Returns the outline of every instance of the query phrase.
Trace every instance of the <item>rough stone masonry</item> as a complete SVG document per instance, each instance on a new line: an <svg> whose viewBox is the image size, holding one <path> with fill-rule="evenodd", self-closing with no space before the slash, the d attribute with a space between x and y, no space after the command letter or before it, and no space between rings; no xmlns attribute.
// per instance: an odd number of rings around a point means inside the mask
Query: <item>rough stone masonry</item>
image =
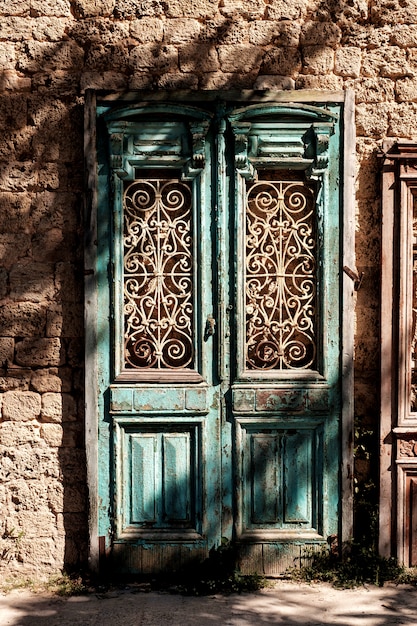
<svg viewBox="0 0 417 626"><path fill-rule="evenodd" d="M298 89L354 90L356 95L357 163L357 210L356 241L357 269L367 277L356 301L355 402L358 423L375 430L378 414L380 199L376 157L384 137L417 138L417 0L141 0L0 0L0 386L1 396L0 445L0 575L42 576L84 563L87 555L87 499L85 465L83 395L83 275L82 216L83 194L83 94L87 88L117 90L134 89L171 90L266 89L283 90ZM372 476L364 461L357 461L357 475Z"/></svg>

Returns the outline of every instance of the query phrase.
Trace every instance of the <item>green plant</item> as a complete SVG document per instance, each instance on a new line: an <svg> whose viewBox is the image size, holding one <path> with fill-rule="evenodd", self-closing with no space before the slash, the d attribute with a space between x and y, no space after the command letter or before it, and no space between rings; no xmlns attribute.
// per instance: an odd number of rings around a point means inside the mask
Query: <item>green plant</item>
<svg viewBox="0 0 417 626"><path fill-rule="evenodd" d="M14 528L9 530L5 529L0 539L0 559L9 562L13 559L18 557L21 545L21 540L24 535L24 531L18 531Z"/></svg>
<svg viewBox="0 0 417 626"><path fill-rule="evenodd" d="M287 572L292 579L309 582L328 582L339 588L352 588L366 583L375 584L381 586L388 581L399 581L404 570L394 558L385 558L378 555L373 546L363 545L353 542L344 546L342 558L334 556L326 546L318 552L306 554L304 558L309 562L297 569L293 568Z"/></svg>

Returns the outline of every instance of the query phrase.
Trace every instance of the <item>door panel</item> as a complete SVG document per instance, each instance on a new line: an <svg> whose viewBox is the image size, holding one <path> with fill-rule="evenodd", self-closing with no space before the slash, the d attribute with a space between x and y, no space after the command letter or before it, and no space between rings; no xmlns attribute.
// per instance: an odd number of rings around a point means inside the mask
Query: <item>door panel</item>
<svg viewBox="0 0 417 626"><path fill-rule="evenodd" d="M175 570L205 555L225 537L235 542L242 571L281 572L305 545L319 545L338 530L340 445L340 277L339 106L323 108L304 105L258 104L240 108L212 102L195 107L176 104L148 103L116 109L112 103L98 108L99 164L97 291L99 313L96 331L100 369L98 377L99 453L99 532L106 552L120 571L144 573Z"/></svg>

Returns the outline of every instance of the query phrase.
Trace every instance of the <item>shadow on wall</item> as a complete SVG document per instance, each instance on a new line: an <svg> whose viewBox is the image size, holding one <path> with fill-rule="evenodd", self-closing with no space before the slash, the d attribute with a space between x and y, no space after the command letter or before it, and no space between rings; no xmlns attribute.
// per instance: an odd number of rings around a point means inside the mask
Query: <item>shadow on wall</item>
<svg viewBox="0 0 417 626"><path fill-rule="evenodd" d="M320 57L326 69L327 51L338 44L342 35L335 22L366 19L359 9L347 8L343 2L319 2L312 14L306 9L307 1L275 10L260 0L232 8L235 3L224 1L220 16L212 2L201 2L202 14L190 22L196 34L182 34L186 14L178 8L178 2L108 2L112 7L104 17L88 11L86 0L71 1L72 16L62 41L54 41L47 28L36 38L23 42L16 62L0 74L0 126L2 133L0 161L0 253L2 261L0 272L0 390L4 392L1 425L2 518L0 532L6 547L2 563L10 572L43 571L79 567L87 558L87 498L84 435L83 366L83 152L83 88L219 89L262 88L267 84L279 88L309 88L312 61ZM156 18L167 14L165 35L147 32L151 24L158 29ZM247 36L248 19L253 23L251 45L240 41ZM335 88L335 84L323 77L322 87ZM21 35L10 33L10 42L17 41Z"/></svg>

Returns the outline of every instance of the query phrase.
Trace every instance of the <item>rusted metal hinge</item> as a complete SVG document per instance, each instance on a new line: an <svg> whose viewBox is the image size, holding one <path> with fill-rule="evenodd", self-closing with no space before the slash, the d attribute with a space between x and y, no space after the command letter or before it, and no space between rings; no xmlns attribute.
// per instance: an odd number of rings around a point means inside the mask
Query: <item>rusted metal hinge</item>
<svg viewBox="0 0 417 626"><path fill-rule="evenodd" d="M357 271L351 269L347 266L343 266L343 270L354 282L354 291L358 291L362 285L363 280L365 275L362 271L359 275Z"/></svg>

